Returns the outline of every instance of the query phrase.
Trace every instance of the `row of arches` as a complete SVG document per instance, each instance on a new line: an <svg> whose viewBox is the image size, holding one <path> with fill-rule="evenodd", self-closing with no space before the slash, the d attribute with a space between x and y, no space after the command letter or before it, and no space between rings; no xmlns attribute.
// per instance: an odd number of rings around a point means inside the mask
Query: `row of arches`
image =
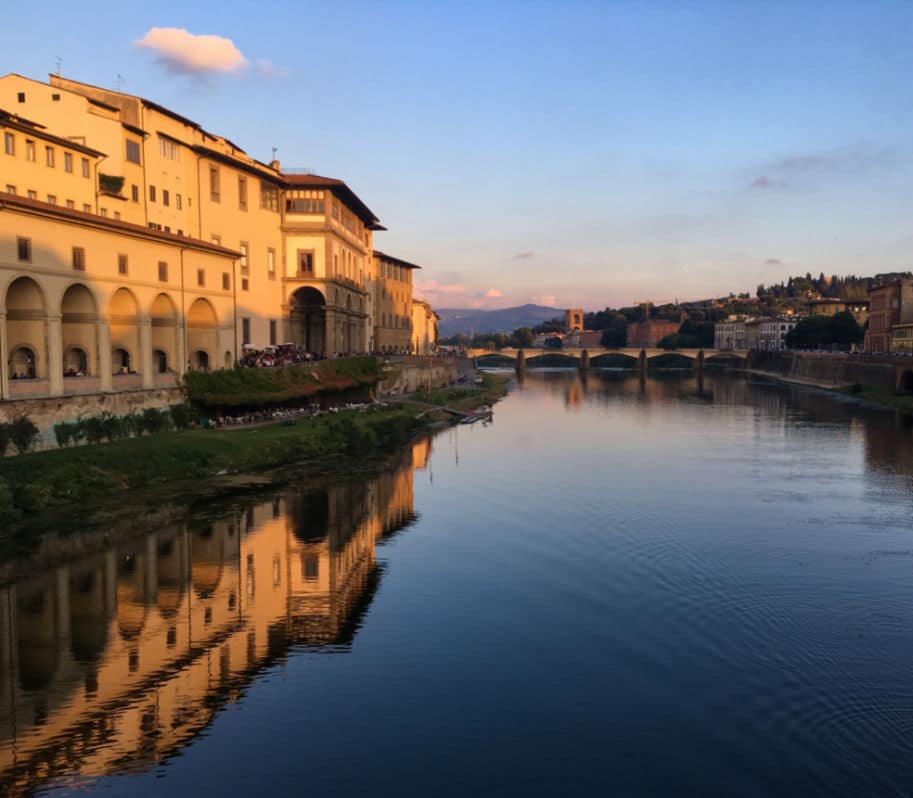
<svg viewBox="0 0 913 798"><path fill-rule="evenodd" d="M74 282L64 291L59 308L51 308L41 287L32 277L21 276L9 284L1 310L5 312L6 330L4 345L9 380L50 380L56 370L64 379L94 377L107 373L113 376L139 374L148 368L159 374L180 371L182 342L181 316L174 301L167 293L159 293L144 314L134 293L126 287L118 287L111 296L104 314L93 291L84 283ZM188 360L190 368L208 368L218 352L218 317L208 299L198 298L190 306L186 319Z"/></svg>

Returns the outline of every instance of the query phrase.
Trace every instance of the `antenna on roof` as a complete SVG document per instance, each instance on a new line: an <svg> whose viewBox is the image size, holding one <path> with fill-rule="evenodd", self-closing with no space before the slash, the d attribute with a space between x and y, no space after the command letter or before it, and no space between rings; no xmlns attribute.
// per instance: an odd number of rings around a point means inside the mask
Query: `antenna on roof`
<svg viewBox="0 0 913 798"><path fill-rule="evenodd" d="M61 68L63 59L59 56L56 56L56 75L59 77L61 74Z"/></svg>
<svg viewBox="0 0 913 798"><path fill-rule="evenodd" d="M278 147L274 146L272 148L272 160L276 160L276 156L278 151Z"/></svg>
<svg viewBox="0 0 913 798"><path fill-rule="evenodd" d="M117 91L120 92L124 78L119 72L116 77L116 79Z"/></svg>

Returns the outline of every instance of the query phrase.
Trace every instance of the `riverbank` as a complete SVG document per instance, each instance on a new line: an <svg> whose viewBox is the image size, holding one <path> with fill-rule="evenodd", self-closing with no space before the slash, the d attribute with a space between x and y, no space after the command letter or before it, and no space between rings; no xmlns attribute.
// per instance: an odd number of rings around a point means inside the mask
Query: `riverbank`
<svg viewBox="0 0 913 798"><path fill-rule="evenodd" d="M50 514L73 514L74 508L81 520L99 514L115 515L126 508L153 508L162 500L161 489L186 485L197 495L207 481L216 480L221 494L250 485L252 476L292 465L316 473L347 472L366 462L380 460L396 448L435 426L450 422L446 414L425 413L403 403L375 405L363 410L346 410L289 425L275 424L246 429L176 431L95 445L33 453L0 460L0 525L26 525ZM468 403L491 404L506 391L506 382L496 378L462 398Z"/></svg>

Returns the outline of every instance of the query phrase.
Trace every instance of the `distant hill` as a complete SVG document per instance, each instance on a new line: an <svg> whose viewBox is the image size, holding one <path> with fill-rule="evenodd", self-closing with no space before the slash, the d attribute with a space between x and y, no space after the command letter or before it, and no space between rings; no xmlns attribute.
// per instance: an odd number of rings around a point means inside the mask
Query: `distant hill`
<svg viewBox="0 0 913 798"><path fill-rule="evenodd" d="M520 327L526 326L531 328L540 323L563 316L564 310L531 304L521 306L494 310L462 309L457 308L435 309L440 316L439 331L440 337L449 337L457 334L490 333L509 333Z"/></svg>

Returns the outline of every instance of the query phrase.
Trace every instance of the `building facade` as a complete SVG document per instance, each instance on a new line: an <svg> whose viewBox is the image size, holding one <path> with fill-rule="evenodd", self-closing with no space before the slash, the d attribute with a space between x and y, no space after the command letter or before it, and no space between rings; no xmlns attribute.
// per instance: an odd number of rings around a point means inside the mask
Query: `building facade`
<svg viewBox="0 0 913 798"><path fill-rule="evenodd" d="M411 352L413 339L412 324L413 317L412 300L413 271L421 267L414 264L375 250L372 257L373 281L372 299L374 326L374 342L373 351L386 354L402 354Z"/></svg>
<svg viewBox="0 0 913 798"><path fill-rule="evenodd" d="M385 229L364 202L341 180L281 169L279 162L260 163L226 138L150 100L52 75L47 84L11 73L0 78L0 194L0 344L4 399L12 392L57 395L77 389L63 375L82 374L81 391L95 381L102 392L130 382L146 387L191 368L231 367L242 348L294 343L318 355L411 350L413 264L374 252L373 232ZM100 325L79 347L73 340L77 317L83 326ZM77 303L72 292L63 303L70 282L85 289ZM8 386L21 377L44 384Z"/></svg>
<svg viewBox="0 0 913 798"><path fill-rule="evenodd" d="M744 348L756 350L771 351L778 351L786 349L786 337L790 331L794 329L799 320L791 317L783 317L779 318L757 318L744 321L744 338L745 344ZM743 348L734 346L730 348Z"/></svg>
<svg viewBox="0 0 913 798"><path fill-rule="evenodd" d="M437 349L439 317L428 303L422 300L412 299L412 352L417 355L431 355L436 353Z"/></svg>
<svg viewBox="0 0 913 798"><path fill-rule="evenodd" d="M897 279L872 288L869 294L869 326L865 333L864 344L864 351L868 353L886 353L892 350L892 333L894 326L901 323L901 312L904 289L904 281Z"/></svg>
<svg viewBox="0 0 913 798"><path fill-rule="evenodd" d="M714 348L721 351L741 350L747 348L746 331L746 319L742 317L734 317L715 324L714 337Z"/></svg>
<svg viewBox="0 0 913 798"><path fill-rule="evenodd" d="M627 347L636 347L651 348L656 346L665 336L677 334L681 325L681 321L672 321L660 319L649 319L642 322L635 322L628 324L627 333Z"/></svg>

